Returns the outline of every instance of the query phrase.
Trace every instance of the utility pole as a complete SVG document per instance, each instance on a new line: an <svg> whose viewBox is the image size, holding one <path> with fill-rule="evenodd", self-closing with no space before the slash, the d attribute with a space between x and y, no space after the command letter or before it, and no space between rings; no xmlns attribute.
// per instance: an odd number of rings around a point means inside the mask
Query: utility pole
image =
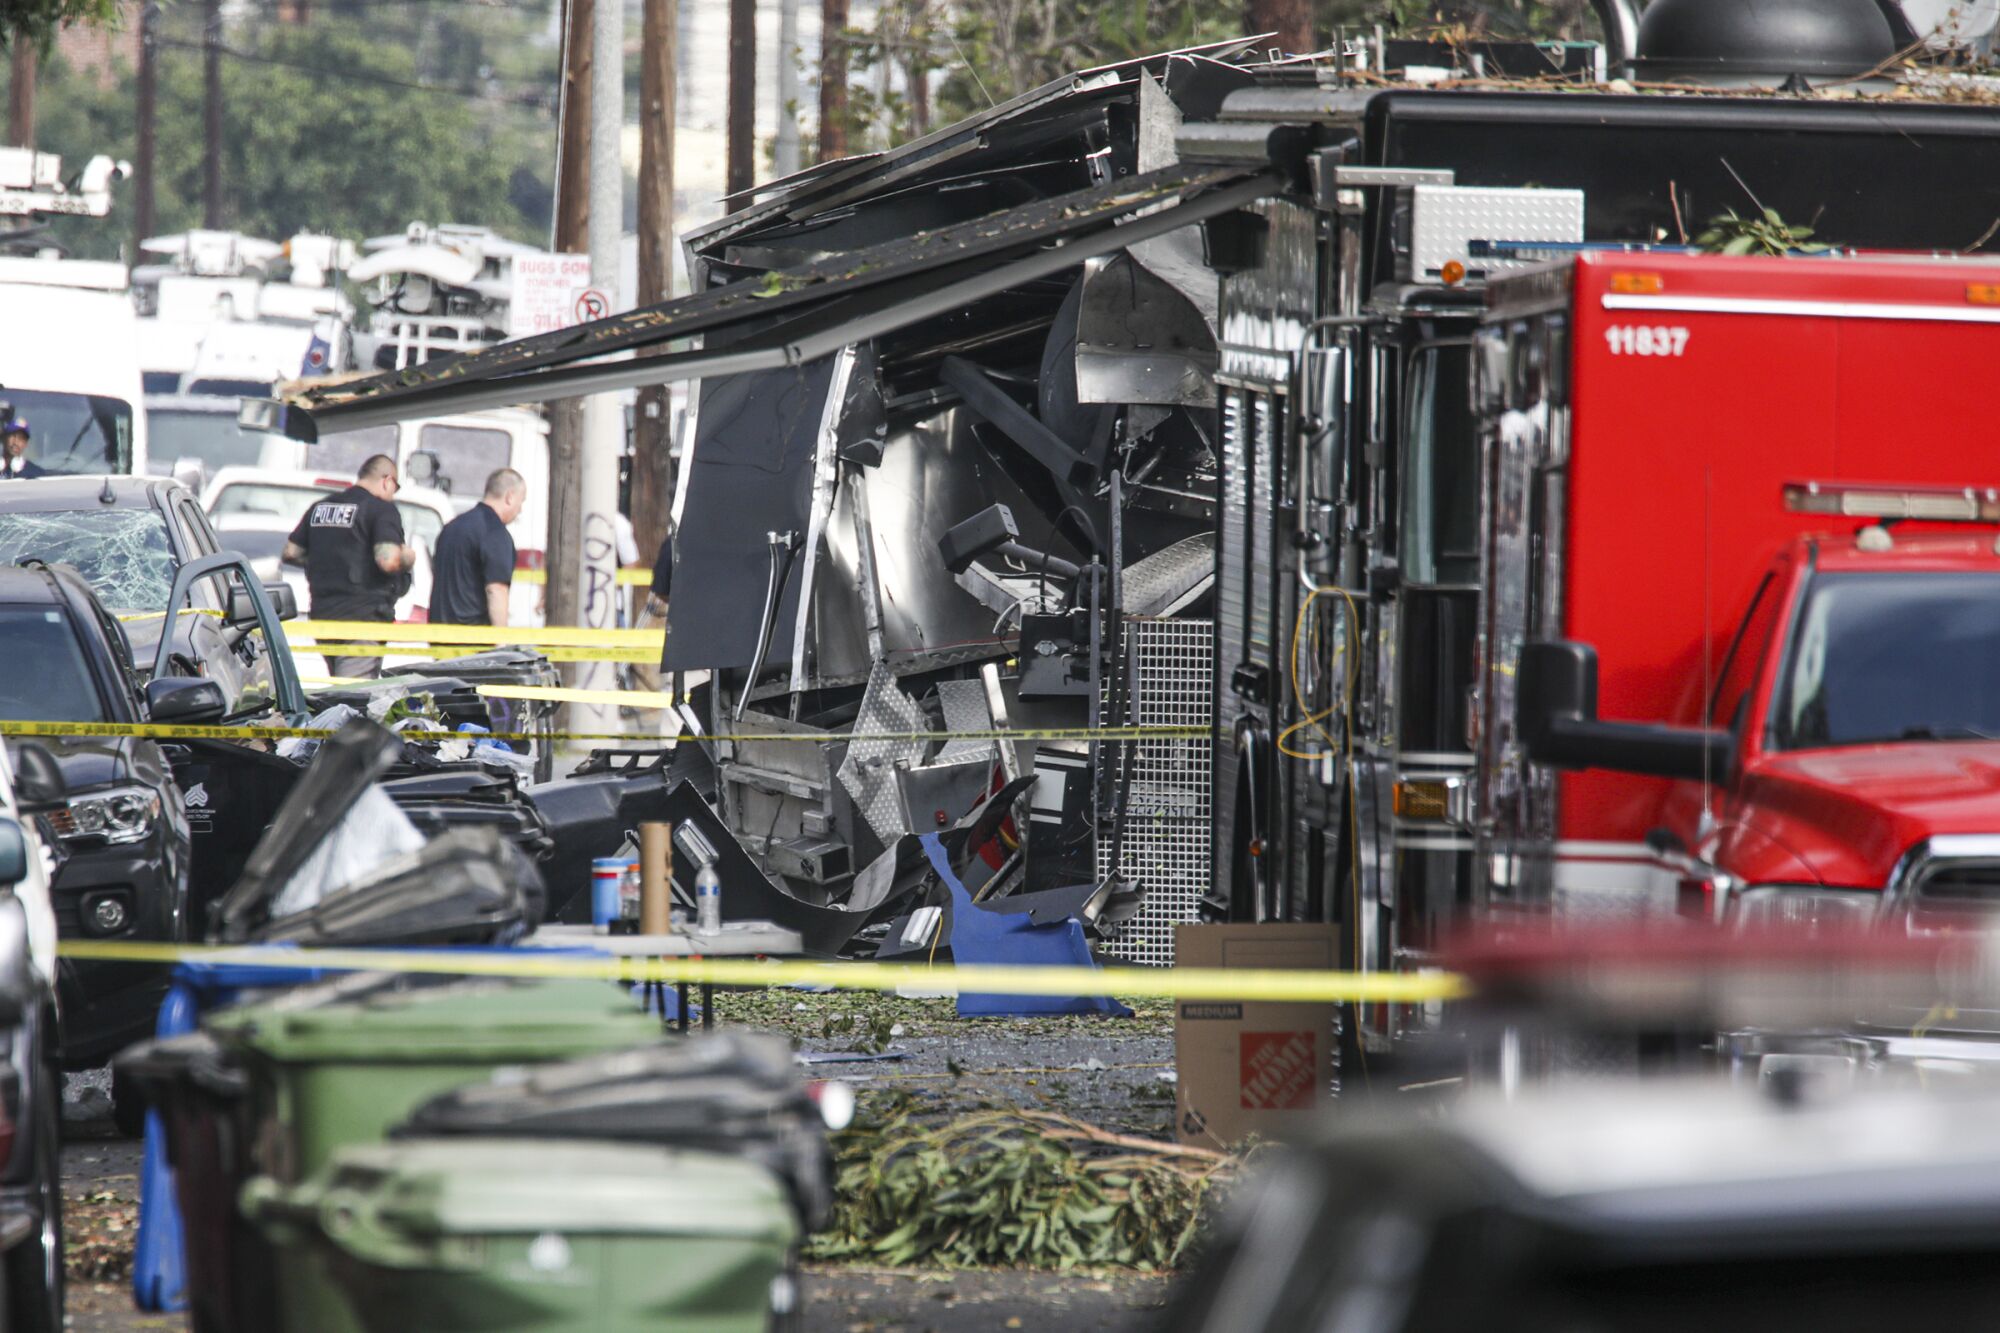
<svg viewBox="0 0 2000 1333"><path fill-rule="evenodd" d="M643 0L640 113L641 117L641 157L638 187L638 303L645 306L673 296L674 208L674 145L676 106L678 0ZM669 390L663 385L641 389L637 399L630 512L640 557L650 562L667 534L675 482Z"/></svg>
<svg viewBox="0 0 2000 1333"><path fill-rule="evenodd" d="M847 156L847 102L848 58L846 31L849 21L849 0L822 0L818 160L822 162Z"/></svg>
<svg viewBox="0 0 2000 1333"><path fill-rule="evenodd" d="M740 195L751 188L755 180L755 118L756 96L755 53L755 0L730 0L728 80L726 194ZM730 205L732 210L743 207L747 200L739 199Z"/></svg>
<svg viewBox="0 0 2000 1333"><path fill-rule="evenodd" d="M223 207L221 162L223 135L221 72L222 21L220 0L204 0L204 91L203 226L210 229L220 229L223 224Z"/></svg>
<svg viewBox="0 0 2000 1333"><path fill-rule="evenodd" d="M136 143L134 163L134 257L140 254L139 246L155 229L155 122L157 99L156 39L159 7L155 0L146 0L141 9L136 87Z"/></svg>
<svg viewBox="0 0 2000 1333"><path fill-rule="evenodd" d="M36 79L39 53L36 44L18 27L13 33L11 54L9 109L9 141L15 146L32 148L34 144L35 126Z"/></svg>
<svg viewBox="0 0 2000 1333"><path fill-rule="evenodd" d="M1316 49L1313 33L1311 0L1245 0L1245 32L1249 35L1273 34L1273 43L1279 50L1288 54L1305 54Z"/></svg>
<svg viewBox="0 0 2000 1333"><path fill-rule="evenodd" d="M776 73L779 108L774 149L774 175L781 178L794 174L801 169L801 144L798 121L800 94L798 74L799 20L799 0L779 0L780 17Z"/></svg>
<svg viewBox="0 0 2000 1333"><path fill-rule="evenodd" d="M911 0L908 30L909 52L904 65L910 111L910 129L913 138L925 137L930 131L930 95L927 53L920 44L927 38L927 18L925 0Z"/></svg>
<svg viewBox="0 0 2000 1333"><path fill-rule="evenodd" d="M587 246L590 119L594 0L566 0L553 249L561 253L582 253ZM572 398L546 404L550 423L549 514L545 564L545 620L550 625L578 625L578 562L582 544L580 494L583 401Z"/></svg>
<svg viewBox="0 0 2000 1333"><path fill-rule="evenodd" d="M624 0L598 0L593 18L588 241L592 286L609 296L612 309L618 305L620 244L623 218L621 139L624 115L623 68ZM579 487L582 522L578 566L579 626L608 630L618 626L618 473L624 438L623 405L616 394L602 393L586 398ZM619 723L617 709L593 704L572 705L569 715L580 731L609 731ZM573 681L581 689L609 689L616 686L612 668L606 662L573 663Z"/></svg>

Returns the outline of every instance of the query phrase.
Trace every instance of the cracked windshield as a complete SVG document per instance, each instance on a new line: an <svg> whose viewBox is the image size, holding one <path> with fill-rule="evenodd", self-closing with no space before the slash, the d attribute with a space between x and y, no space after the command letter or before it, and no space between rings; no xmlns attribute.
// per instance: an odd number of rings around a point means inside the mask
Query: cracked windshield
<svg viewBox="0 0 2000 1333"><path fill-rule="evenodd" d="M139 611L163 609L171 593L175 564L162 515L150 508L0 514L0 565L11 565L30 557L52 564L71 564L86 578L106 605L114 610Z"/></svg>

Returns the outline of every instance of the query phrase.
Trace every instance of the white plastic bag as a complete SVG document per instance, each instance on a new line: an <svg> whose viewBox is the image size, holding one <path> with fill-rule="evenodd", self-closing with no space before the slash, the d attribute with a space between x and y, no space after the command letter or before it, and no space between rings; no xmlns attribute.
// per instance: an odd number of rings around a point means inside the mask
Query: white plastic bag
<svg viewBox="0 0 2000 1333"><path fill-rule="evenodd" d="M270 910L274 920L313 908L327 896L355 882L385 862L419 850L426 841L399 806L378 785L371 783L278 894Z"/></svg>

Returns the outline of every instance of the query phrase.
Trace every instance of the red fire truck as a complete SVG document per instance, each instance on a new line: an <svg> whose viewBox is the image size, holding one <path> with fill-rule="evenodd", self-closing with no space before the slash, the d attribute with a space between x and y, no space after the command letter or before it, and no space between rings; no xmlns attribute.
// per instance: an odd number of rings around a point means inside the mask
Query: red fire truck
<svg viewBox="0 0 2000 1333"><path fill-rule="evenodd" d="M1482 433L1481 606L1471 810L1478 891L1491 900L1549 902L1562 911L1691 912L1725 923L1881 920L1921 932L2000 905L2000 434L1986 369L2000 361L2000 266L1976 260L1885 256L1754 258L1599 252L1497 278L1473 346L1473 391Z"/></svg>

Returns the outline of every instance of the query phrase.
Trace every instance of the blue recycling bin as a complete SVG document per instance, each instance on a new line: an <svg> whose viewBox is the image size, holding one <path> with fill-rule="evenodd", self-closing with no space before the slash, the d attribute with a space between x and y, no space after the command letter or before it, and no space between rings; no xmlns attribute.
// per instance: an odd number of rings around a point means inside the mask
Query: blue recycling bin
<svg viewBox="0 0 2000 1333"><path fill-rule="evenodd" d="M134 1301L141 1310L177 1313L187 1309L188 1274L185 1226L176 1197L165 1122L156 1099L149 1096L140 1179L140 1202L133 1271ZM232 1003L246 991L285 988L317 980L324 974L318 970L193 962L177 965L156 1021L156 1038L174 1038L197 1032L202 1014ZM184 1070L177 1099L182 1104L176 1128L182 1135L183 1169L229 1172L248 1147L230 1129L226 1091L215 1079L195 1080L191 1068ZM198 1145L186 1140L196 1134L204 1140ZM199 1111L188 1102L205 1103Z"/></svg>
<svg viewBox="0 0 2000 1333"><path fill-rule="evenodd" d="M196 1333L256 1327L241 1312L270 1308L267 1288L275 1265L256 1258L265 1245L262 1235L237 1215L233 1201L249 1176L249 1116L239 1113L242 1085L197 1035L204 1015L236 1002L247 992L295 987L335 975L335 970L220 963L184 963L176 967L156 1022L156 1039L184 1039L176 1044L150 1043L155 1065L171 1070L146 1080L169 1088L170 1126L155 1098L146 1115L133 1279L134 1303L145 1312L190 1313ZM670 988L655 988L639 1002L669 1023L678 1019L678 1005ZM198 1218L184 1218L176 1185L177 1170L193 1182L185 1197L210 1204ZM604 956L589 948L535 950L537 956ZM504 946L452 946L439 952L512 952ZM190 1225L199 1233L193 1246L188 1245ZM190 1289L202 1295L190 1310Z"/></svg>

